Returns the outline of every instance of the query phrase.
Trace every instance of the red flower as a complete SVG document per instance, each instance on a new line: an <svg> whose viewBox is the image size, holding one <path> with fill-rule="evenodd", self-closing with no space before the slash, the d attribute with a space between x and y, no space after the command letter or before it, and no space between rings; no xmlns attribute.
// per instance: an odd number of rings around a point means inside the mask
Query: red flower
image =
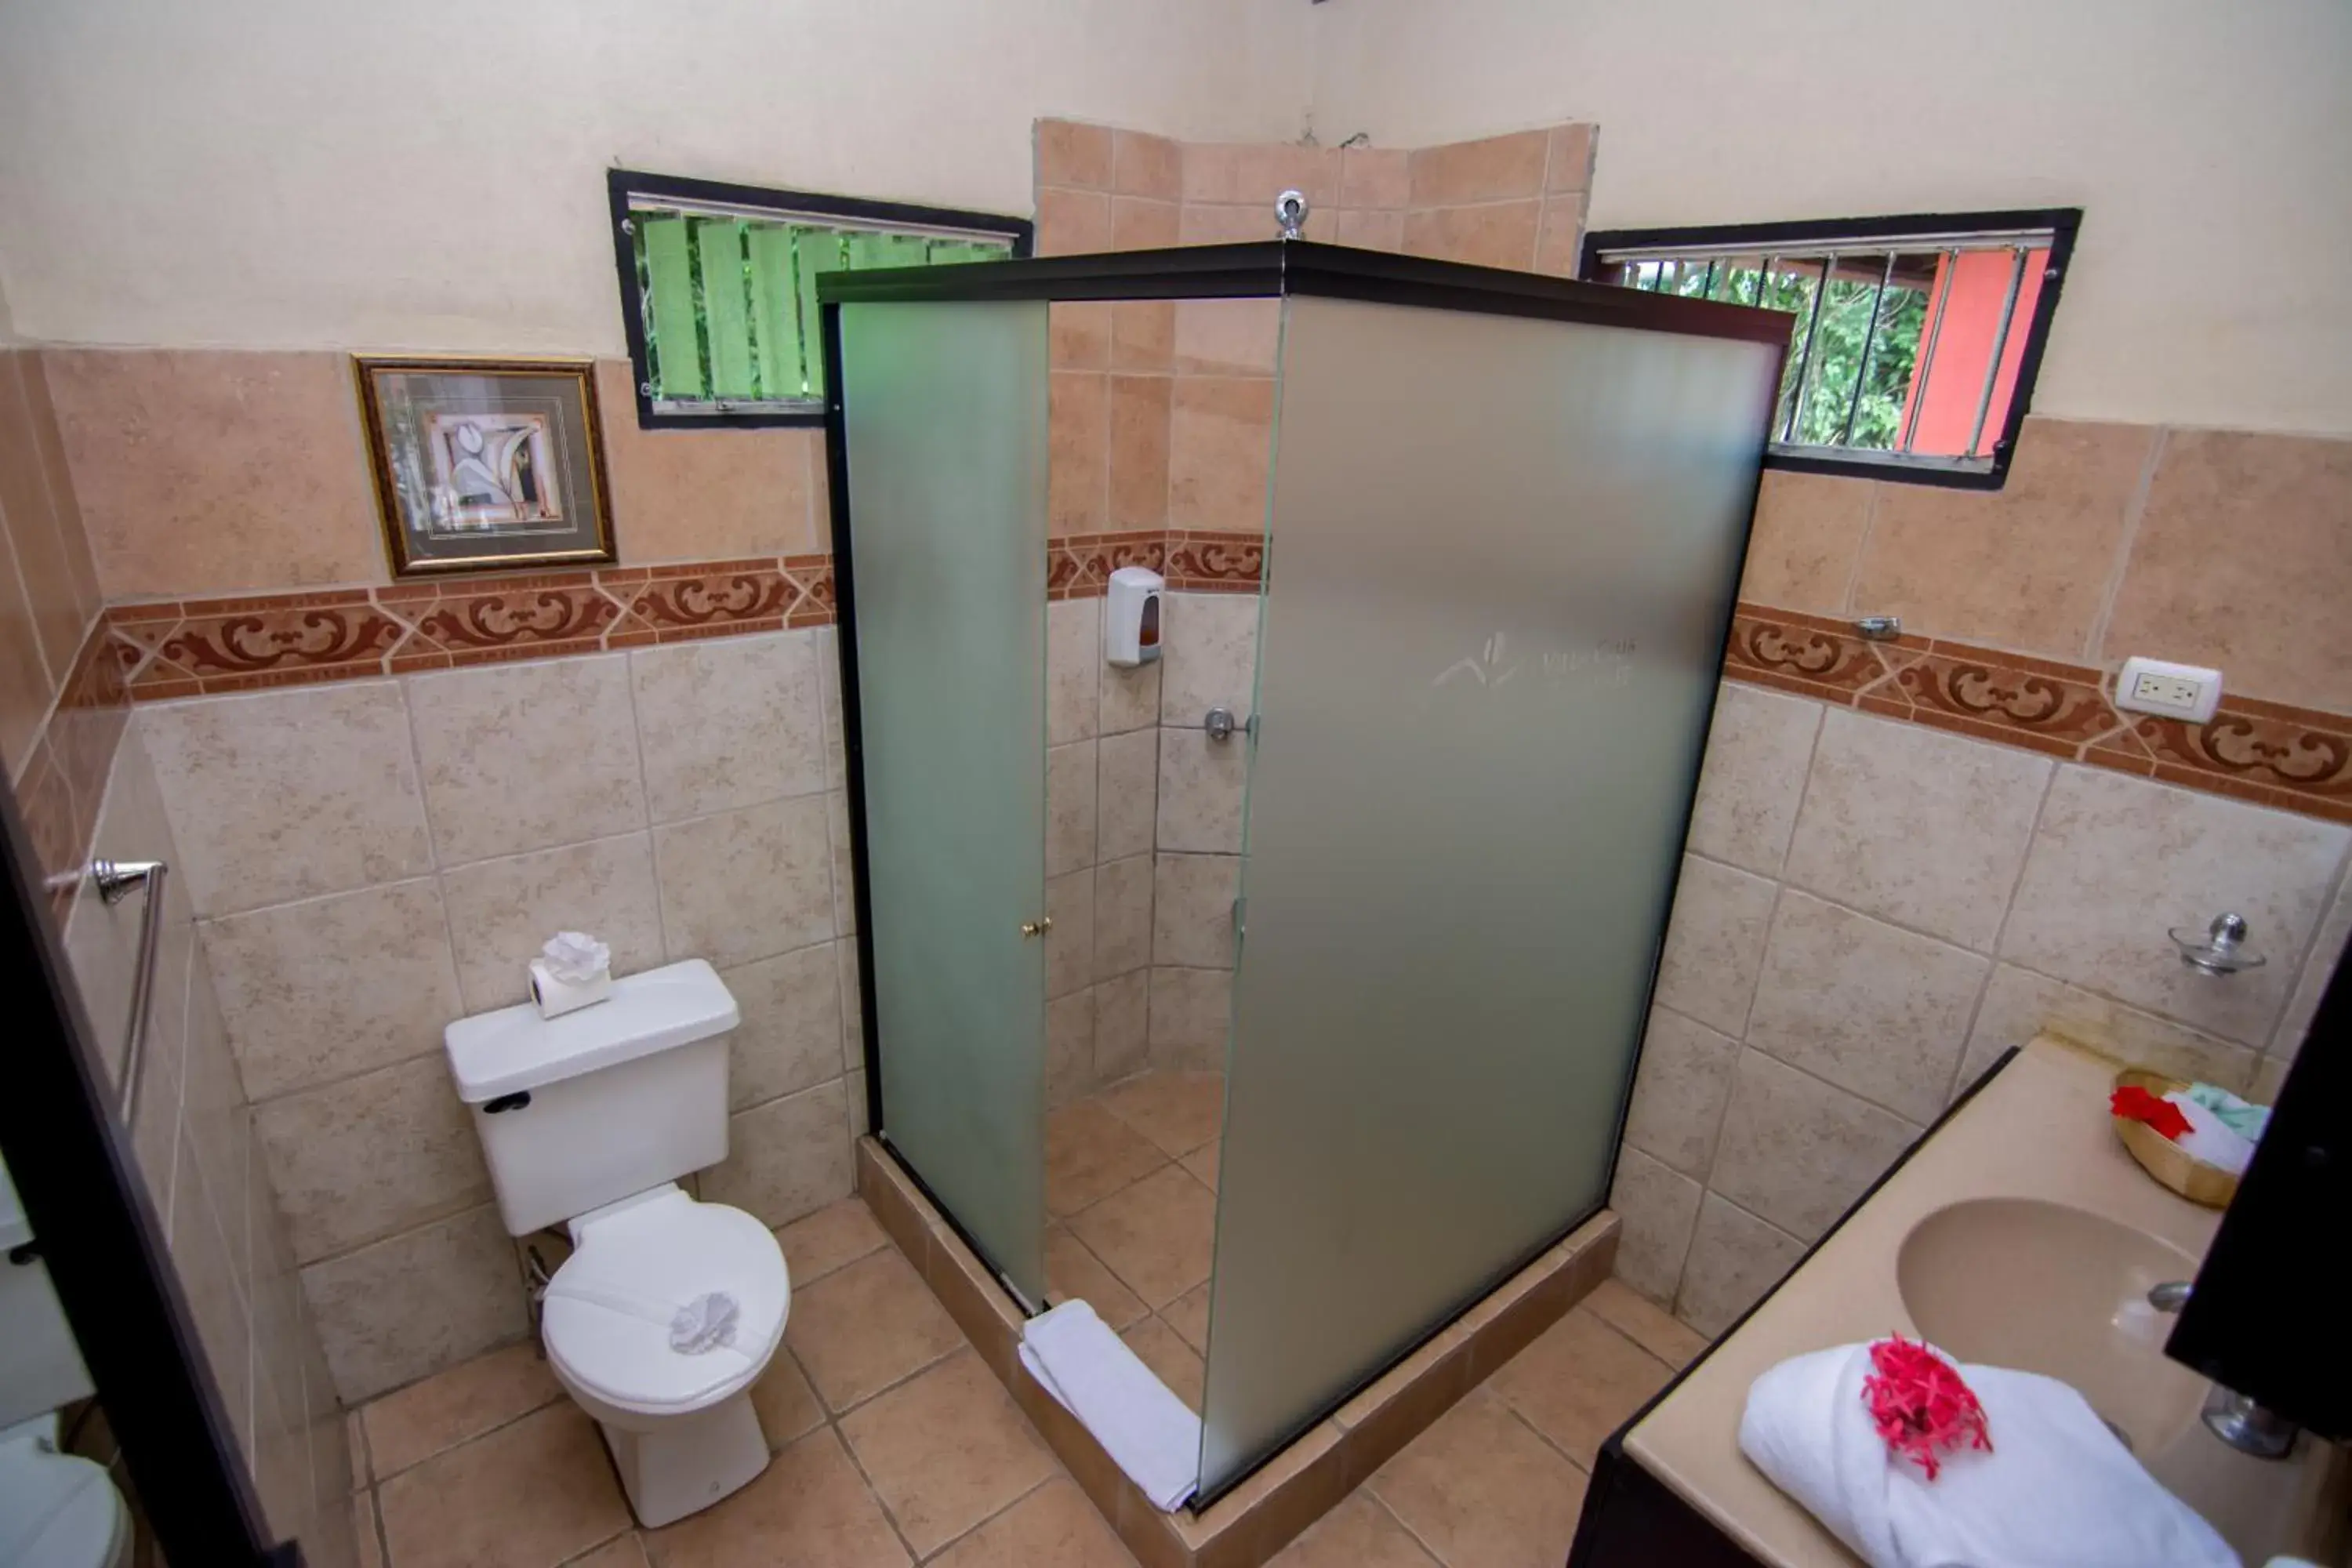
<svg viewBox="0 0 2352 1568"><path fill-rule="evenodd" d="M2116 1088L2111 1095L2111 1111L2116 1117L2143 1122L2168 1140L2176 1140L2189 1130L2190 1123L2178 1106L2138 1087L2127 1085Z"/></svg>
<svg viewBox="0 0 2352 1568"><path fill-rule="evenodd" d="M1924 1345L1895 1336L1868 1347L1874 1372L1864 1379L1863 1396L1877 1432L1894 1452L1917 1462L1931 1483L1939 1474L1938 1453L1967 1446L1979 1450L1991 1452L1985 1415L1977 1398L1949 1363Z"/></svg>

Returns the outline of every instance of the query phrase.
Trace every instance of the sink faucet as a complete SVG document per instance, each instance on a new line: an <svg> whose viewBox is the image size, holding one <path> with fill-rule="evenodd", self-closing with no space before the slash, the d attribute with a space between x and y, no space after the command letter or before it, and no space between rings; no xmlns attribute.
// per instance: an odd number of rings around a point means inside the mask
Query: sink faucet
<svg viewBox="0 0 2352 1568"><path fill-rule="evenodd" d="M2205 1426L2221 1440L2231 1447L2258 1458L2281 1458L2292 1450L2300 1428L2248 1397L2216 1384L2212 1385L2201 1414ZM2175 1280L2157 1284L2147 1293L2149 1305L2161 1313L2178 1313L2192 1295L2193 1281Z"/></svg>

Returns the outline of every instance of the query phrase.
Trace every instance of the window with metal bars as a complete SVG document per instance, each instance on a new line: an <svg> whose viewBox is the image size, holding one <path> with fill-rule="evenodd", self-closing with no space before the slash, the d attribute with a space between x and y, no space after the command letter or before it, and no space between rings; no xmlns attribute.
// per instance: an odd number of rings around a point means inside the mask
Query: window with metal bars
<svg viewBox="0 0 2352 1568"><path fill-rule="evenodd" d="M1019 218L612 170L607 176L624 321L643 427L689 427L815 425L823 423L824 390L815 279L825 272L954 264L1029 255L1034 226Z"/></svg>
<svg viewBox="0 0 2352 1568"><path fill-rule="evenodd" d="M1788 311L1792 335L1768 448L1767 466L1968 488L2000 489L2026 410L2081 213L2065 209L1907 216L1786 224L1593 232L1586 237L1580 275L1588 280Z"/></svg>

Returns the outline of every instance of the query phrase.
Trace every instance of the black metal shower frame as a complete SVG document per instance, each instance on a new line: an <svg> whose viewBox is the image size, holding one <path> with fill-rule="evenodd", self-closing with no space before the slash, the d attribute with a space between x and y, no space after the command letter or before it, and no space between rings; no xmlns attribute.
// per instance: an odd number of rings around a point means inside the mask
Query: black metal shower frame
<svg viewBox="0 0 2352 1568"><path fill-rule="evenodd" d="M1316 297L1758 342L1786 357L1791 319L1784 312L1302 240L1281 240L831 274L817 281L826 388L826 457L847 795L859 974L875 974L853 541L840 321L842 305L877 303L1062 302ZM877 998L870 979L859 987L867 1122L878 1142L886 1128ZM1634 1076L1629 1069L1614 1119L1602 1201L1496 1274L1474 1302L1585 1224L1604 1206L1613 1183ZM898 1164L992 1272L997 1264L902 1159ZM1648 1015L1677 886L1671 887L1650 961L1642 1017ZM1442 1322L1332 1403L1334 1407L1377 1380L1448 1326ZM1721 667L1734 619L1727 605L1717 660ZM1210 1504L1246 1476L1193 1500L1195 1510ZM1759 486L1768 428L1757 431ZM1637 1035L1629 1068L1638 1068L1641 1043ZM1695 790L1682 826L1686 839Z"/></svg>

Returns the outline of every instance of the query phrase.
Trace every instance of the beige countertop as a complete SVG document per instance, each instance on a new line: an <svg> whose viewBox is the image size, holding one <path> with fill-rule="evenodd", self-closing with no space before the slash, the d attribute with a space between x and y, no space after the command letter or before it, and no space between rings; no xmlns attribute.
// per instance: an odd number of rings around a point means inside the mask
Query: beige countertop
<svg viewBox="0 0 2352 1568"><path fill-rule="evenodd" d="M1859 1560L1747 1461L1738 1449L1737 1430L1752 1380L1789 1356L1895 1333L1920 1336L1901 1296L1895 1259L1917 1222L1958 1201L1983 1197L2020 1197L2063 1204L2135 1227L2200 1260L2221 1217L2161 1188L2135 1163L2107 1124L2105 1104L2116 1064L2047 1035L2037 1038L1914 1152L1905 1164L1627 1436L1624 1451L1763 1562L1780 1568L1842 1568ZM2140 1458L2155 1475L2207 1517L2252 1564L2275 1551L2324 1548L2308 1518L2326 1497L2340 1518L2343 1467L2338 1450L2305 1440L2294 1459L2270 1464L2231 1453L2191 1418Z"/></svg>

